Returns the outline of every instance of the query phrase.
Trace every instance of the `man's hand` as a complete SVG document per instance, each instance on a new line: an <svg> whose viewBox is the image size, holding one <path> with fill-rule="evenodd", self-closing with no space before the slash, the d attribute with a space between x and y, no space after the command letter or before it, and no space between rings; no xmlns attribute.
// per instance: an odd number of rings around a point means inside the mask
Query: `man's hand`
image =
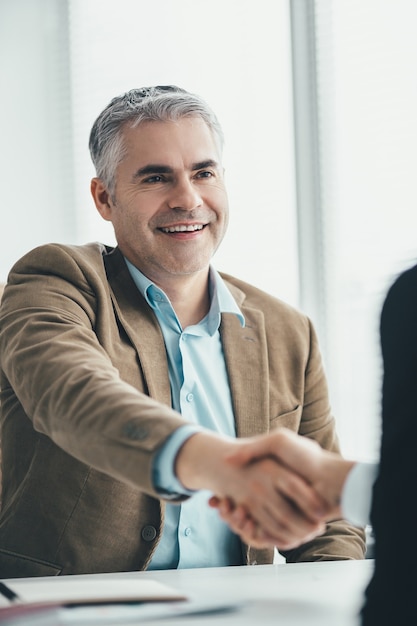
<svg viewBox="0 0 417 626"><path fill-rule="evenodd" d="M176 462L176 473L178 478L186 488L192 490L207 489L217 496L223 519L246 541L250 538L250 544L255 547L276 546L280 549L292 549L325 531L324 517L328 512L326 504L311 487L306 480L287 468L270 453L270 449L274 449L274 445L263 438L237 440L222 438L217 435L205 432L196 434L186 441L179 451Z"/></svg>
<svg viewBox="0 0 417 626"><path fill-rule="evenodd" d="M343 487L348 474L354 465L354 462L345 460L338 455L322 449L317 443L310 439L298 435L289 430L282 428L273 433L249 440L241 440L241 444L232 454L227 457L226 461L237 467L244 467L265 458L273 458L286 468L302 477L306 482L322 499L326 504L322 507L327 520L343 517L340 507L340 500ZM237 505L230 499L221 498L215 496L210 499L210 505L217 508L223 520L248 543L259 536L254 517L250 514L249 510ZM292 493L286 496L292 501ZM310 540L306 536L305 541ZM300 502L297 506L302 507Z"/></svg>

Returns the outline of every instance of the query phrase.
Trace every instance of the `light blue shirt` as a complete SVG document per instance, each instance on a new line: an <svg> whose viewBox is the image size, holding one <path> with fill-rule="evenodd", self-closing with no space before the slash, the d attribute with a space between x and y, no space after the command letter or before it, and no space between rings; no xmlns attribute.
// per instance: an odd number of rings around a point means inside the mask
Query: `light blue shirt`
<svg viewBox="0 0 417 626"><path fill-rule="evenodd" d="M165 520L162 537L148 569L164 569L237 565L242 563L241 545L238 538L219 517L217 512L206 504L211 494L203 490L191 495L177 480L174 473L174 463L177 452L186 439L196 432L207 429L233 437L236 437L232 400L219 330L222 313L228 312L236 315L244 327L245 319L219 274L210 267L210 287L211 303L209 313L199 323L183 329L166 294L126 260L129 270L136 285L157 316L166 346L172 401L172 405L190 424L179 429L169 438L156 456L154 463L154 484L158 491L165 496L171 494L186 494L192 496L181 504L166 504Z"/></svg>

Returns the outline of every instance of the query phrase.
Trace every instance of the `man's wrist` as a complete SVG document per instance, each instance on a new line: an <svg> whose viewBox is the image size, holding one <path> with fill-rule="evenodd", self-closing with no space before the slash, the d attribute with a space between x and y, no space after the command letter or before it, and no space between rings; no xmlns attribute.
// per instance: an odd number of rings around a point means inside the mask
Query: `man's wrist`
<svg viewBox="0 0 417 626"><path fill-rule="evenodd" d="M153 461L153 483L158 494L165 499L177 499L182 496L188 496L192 495L192 491L185 489L175 475L175 461L179 451L186 440L194 434L203 430L199 425L192 424L182 426L172 433L155 454Z"/></svg>
<svg viewBox="0 0 417 626"><path fill-rule="evenodd" d="M193 434L184 443L179 450L175 462L175 473L178 479L185 489L192 491L196 491L202 489L208 489L213 491L218 485L216 483L216 469L220 469L223 460L230 448L227 437L222 437L210 432L206 431Z"/></svg>

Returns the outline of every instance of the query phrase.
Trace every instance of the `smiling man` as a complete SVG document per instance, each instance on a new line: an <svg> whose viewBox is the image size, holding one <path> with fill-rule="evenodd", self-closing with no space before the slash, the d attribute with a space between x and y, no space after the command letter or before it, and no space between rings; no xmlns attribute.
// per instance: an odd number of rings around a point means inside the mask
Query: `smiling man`
<svg viewBox="0 0 417 626"><path fill-rule="evenodd" d="M77 246L50 244L27 253L11 270L1 306L0 327L2 455L3 459L2 509L0 516L0 570L4 577L233 565L272 562L275 544L289 561L364 558L364 533L339 520L324 525L325 505L306 481L268 457L238 468L227 459L244 441L282 425L316 440L324 448L339 452L316 336L309 320L298 311L241 280L218 273L210 261L224 236L228 221L228 203L222 163L222 131L214 114L201 98L174 86L136 89L113 99L93 124L89 146L97 174L90 186L100 216L113 223L117 244L115 248L96 243ZM249 511L257 528L250 546L244 543L207 504L211 493L231 500Z"/></svg>
<svg viewBox="0 0 417 626"><path fill-rule="evenodd" d="M107 184L100 178L93 178L91 189L96 205L103 218L112 222L119 248L129 261L167 294L183 328L200 321L209 310L209 293L207 287L207 271L211 258L224 237L228 220L228 202L225 188L219 141L202 118L193 116L165 122L146 121L124 132L126 155L116 169L117 185L113 193L109 193Z"/></svg>

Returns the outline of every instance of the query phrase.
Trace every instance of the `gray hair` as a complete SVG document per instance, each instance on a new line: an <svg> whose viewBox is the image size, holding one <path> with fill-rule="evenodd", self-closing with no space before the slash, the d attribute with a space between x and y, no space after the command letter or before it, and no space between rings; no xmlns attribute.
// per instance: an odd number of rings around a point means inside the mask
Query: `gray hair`
<svg viewBox="0 0 417 626"><path fill-rule="evenodd" d="M115 191L115 174L117 167L125 155L123 128L128 125L133 128L146 121L175 121L183 117L200 116L205 122L219 144L221 150L223 146L223 132L216 116L203 99L196 95L176 86L155 86L131 90L112 99L93 124L90 135L89 146L91 157L96 170L96 174L105 184L109 193L113 195Z"/></svg>

